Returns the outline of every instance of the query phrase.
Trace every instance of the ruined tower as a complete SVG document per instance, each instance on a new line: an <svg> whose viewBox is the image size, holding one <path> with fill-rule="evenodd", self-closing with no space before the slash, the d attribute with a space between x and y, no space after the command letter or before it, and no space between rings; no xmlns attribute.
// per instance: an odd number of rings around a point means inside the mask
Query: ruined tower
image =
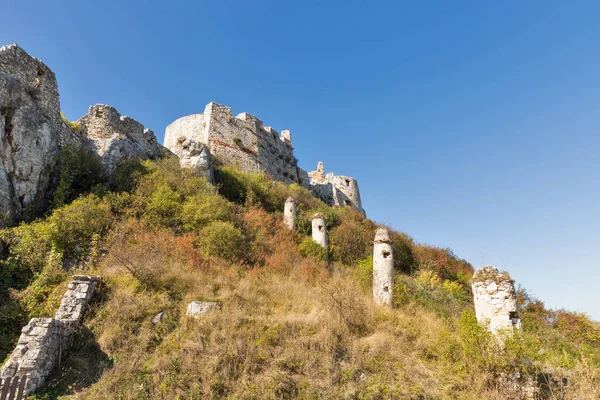
<svg viewBox="0 0 600 400"><path fill-rule="evenodd" d="M361 200L357 181L354 178L346 176L338 176L331 173L325 174L323 162L319 162L316 170L307 174L311 180L310 187L314 194L328 204L332 206L345 207L350 207L365 215Z"/></svg>
<svg viewBox="0 0 600 400"><path fill-rule="evenodd" d="M389 234L386 228L378 228L374 240L373 265L373 297L376 304L386 306L391 308L393 305L393 296L392 292L394 268L393 251Z"/></svg>
<svg viewBox="0 0 600 400"><path fill-rule="evenodd" d="M496 334L502 330L512 330L512 328L520 329L520 320L518 312L514 282L507 273L500 272L495 268L490 266L486 266L475 271L473 278L472 290L474 298L475 309L477 321L487 327L492 333Z"/></svg>
<svg viewBox="0 0 600 400"><path fill-rule="evenodd" d="M313 216L312 223L312 239L317 243L323 247L328 248L328 240L326 224L326 219L323 214L318 213Z"/></svg>
<svg viewBox="0 0 600 400"><path fill-rule="evenodd" d="M290 196L285 202L284 211L284 223L289 230L295 231L296 227L297 207L296 201Z"/></svg>

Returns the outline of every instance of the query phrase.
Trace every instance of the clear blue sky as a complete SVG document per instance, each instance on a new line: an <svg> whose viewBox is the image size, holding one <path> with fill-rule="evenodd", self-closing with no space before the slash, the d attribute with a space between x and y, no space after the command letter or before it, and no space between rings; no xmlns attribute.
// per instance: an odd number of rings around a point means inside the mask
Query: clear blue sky
<svg viewBox="0 0 600 400"><path fill-rule="evenodd" d="M182 116L202 111L210 100L231 106L234 113L249 111L277 130L290 129L301 167L310 171L323 159L327 171L357 177L368 216L378 221L387 222L422 242L450 248L477 267L488 264L507 270L549 306L583 311L600 321L600 63L600 2L596 1L467 1L389 1L176 1L162 2L7 0L1 5L0 44L17 43L49 65L57 73L63 110L70 119L78 119L94 103L108 103L154 130L161 141L167 124Z"/></svg>

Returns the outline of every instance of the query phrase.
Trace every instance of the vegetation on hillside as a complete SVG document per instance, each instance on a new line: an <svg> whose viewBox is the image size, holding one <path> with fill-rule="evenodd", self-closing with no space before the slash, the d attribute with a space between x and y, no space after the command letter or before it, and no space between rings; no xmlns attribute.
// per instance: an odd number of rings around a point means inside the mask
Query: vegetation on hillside
<svg viewBox="0 0 600 400"><path fill-rule="evenodd" d="M4 246L0 268L0 358L9 355L27 318L53 315L72 273L100 274L104 281L70 353L44 389L32 398L131 399L294 399L482 399L507 399L507 388L497 387L498 377L532 377L542 384L544 399L596 399L600 389L600 328L583 315L546 309L542 302L519 290L523 330L501 344L475 322L470 285L473 268L448 250L417 243L406 234L392 231L396 272L393 311L375 306L371 300L372 242L376 225L353 210L328 207L302 187L274 182L262 173L245 173L233 167L220 168L218 188L180 168L177 160L167 159L156 162L130 162L120 166L110 179L92 174L84 190L73 176L85 171L78 157L64 159L68 168L59 195L55 195L54 210L46 218L0 231ZM331 247L327 255L309 239L311 216L318 211L327 217ZM223 309L196 320L185 318L186 305L193 300L221 301ZM291 234L282 223L284 201L292 195L299 205L297 233ZM154 325L152 317L162 311L167 314L163 321Z"/></svg>

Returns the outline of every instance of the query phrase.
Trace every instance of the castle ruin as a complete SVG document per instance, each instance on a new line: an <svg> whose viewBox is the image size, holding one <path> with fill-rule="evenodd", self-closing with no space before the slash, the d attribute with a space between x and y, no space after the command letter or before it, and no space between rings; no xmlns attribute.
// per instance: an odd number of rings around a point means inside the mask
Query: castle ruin
<svg viewBox="0 0 600 400"><path fill-rule="evenodd" d="M297 165L297 160L294 154L290 130L284 130L279 133L274 129L264 125L260 119L248 113L242 113L234 117L231 108L211 102L205 108L203 114L195 114L180 118L169 125L165 132L164 146L179 157L182 167L195 168L189 161L195 154L202 159L201 169L206 170L211 169L206 163L206 148L216 165L237 165L241 170L249 172L262 171L275 180L288 184L295 183L311 190L318 197L331 206L352 207L364 215L357 181L353 178L345 176L336 176L331 173L324 175L323 164L319 163L320 169L309 174Z"/></svg>
<svg viewBox="0 0 600 400"><path fill-rule="evenodd" d="M518 310L516 299L516 291L514 286L514 282L507 273L501 272L495 268L490 266L486 266L475 271L473 278L472 289L474 300L477 321L487 327L493 334L497 334L503 331L510 331L514 328L519 329L521 325Z"/></svg>

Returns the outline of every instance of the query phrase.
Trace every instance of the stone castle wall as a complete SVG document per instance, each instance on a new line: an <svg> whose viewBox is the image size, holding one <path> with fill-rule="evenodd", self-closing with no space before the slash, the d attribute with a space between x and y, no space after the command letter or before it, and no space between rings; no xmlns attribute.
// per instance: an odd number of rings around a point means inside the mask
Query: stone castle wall
<svg viewBox="0 0 600 400"><path fill-rule="evenodd" d="M310 180L310 186L314 194L328 204L340 207L352 207L364 215L366 215L363 208L357 181L354 178L345 176L337 176L332 173L325 174L323 162L319 162L316 171L308 173Z"/></svg>
<svg viewBox="0 0 600 400"><path fill-rule="evenodd" d="M82 127L82 133L87 138L86 146L91 148L101 157L103 164L110 174L119 163L132 158L147 159L156 159L162 154L163 148L157 141L153 132L137 121L127 116L122 116L114 107L98 104L90 107L88 113L78 120Z"/></svg>
<svg viewBox="0 0 600 400"><path fill-rule="evenodd" d="M46 378L50 375L60 361L62 355L68 346L72 335L79 326L84 313L96 289L100 278L93 276L79 276L73 276L73 281L69 283L68 288L56 313L54 318L33 318L23 329L15 350L0 371L0 378L28 375L26 394L32 393L45 382Z"/></svg>
<svg viewBox="0 0 600 400"><path fill-rule="evenodd" d="M203 114L196 114L178 119L166 128L164 146L176 154L183 152L181 144L190 139L207 145L214 161L218 164L235 164L245 171L263 171L276 180L286 183L298 183L307 187L306 173L298 168L296 159L294 155L290 131L284 131L280 134L271 127L265 127L260 119L248 113L242 113L234 117L231 108L214 103L209 103L206 107Z"/></svg>

